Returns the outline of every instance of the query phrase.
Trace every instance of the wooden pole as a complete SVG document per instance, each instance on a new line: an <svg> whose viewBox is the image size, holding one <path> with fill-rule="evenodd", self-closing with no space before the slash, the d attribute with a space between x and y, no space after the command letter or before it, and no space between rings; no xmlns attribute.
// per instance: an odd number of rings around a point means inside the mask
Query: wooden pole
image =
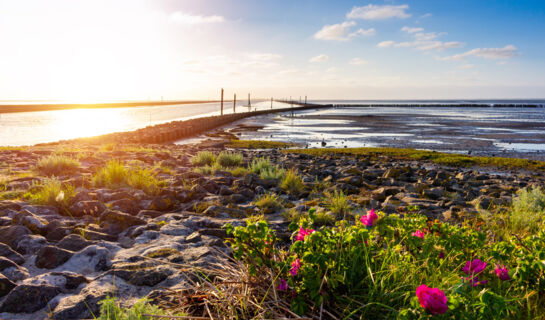
<svg viewBox="0 0 545 320"><path fill-rule="evenodd" d="M236 92L234 95L233 111L233 113L236 113Z"/></svg>
<svg viewBox="0 0 545 320"><path fill-rule="evenodd" d="M273 107L273 99L271 96L271 110Z"/></svg>
<svg viewBox="0 0 545 320"><path fill-rule="evenodd" d="M307 95L305 95L305 106L307 103Z"/></svg>
<svg viewBox="0 0 545 320"><path fill-rule="evenodd" d="M248 107L251 108L251 104L250 93L248 93Z"/></svg>
<svg viewBox="0 0 545 320"><path fill-rule="evenodd" d="M221 92L221 115L223 115L223 102L224 94L224 90L222 87Z"/></svg>

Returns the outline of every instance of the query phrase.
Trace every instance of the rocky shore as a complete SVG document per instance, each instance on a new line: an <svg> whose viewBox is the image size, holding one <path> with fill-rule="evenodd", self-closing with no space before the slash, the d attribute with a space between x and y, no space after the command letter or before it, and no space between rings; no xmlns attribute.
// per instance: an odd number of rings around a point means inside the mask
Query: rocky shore
<svg viewBox="0 0 545 320"><path fill-rule="evenodd" d="M0 191L0 319L73 319L92 318L99 313L99 302L112 295L128 306L144 296L160 304L161 297L176 291L181 298L190 294L197 270L210 270L227 263L231 252L225 241L224 224L241 225L245 218L262 214L287 242L291 238L286 228L292 218L313 208L333 220L339 218L325 203L327 196L342 190L350 207L349 215L373 208L388 213L420 212L430 218L459 223L465 219L476 217L481 209L490 211L510 204L513 194L521 189L535 184L543 186L545 179L543 172L490 168L455 168L424 161L392 159L386 156L370 157L351 155L312 155L288 152L276 149L238 149L234 151L242 155L240 170L220 168L208 171L191 161L200 151L210 151L217 154L226 149L224 140L194 145L118 145L107 147L90 144L79 144L33 147L0 151ZM92 177L111 160L117 160L122 164L148 170L160 182L158 191L147 192L141 188L123 186L114 188L100 187ZM64 192L56 196L57 203L38 204L32 196L51 177L37 169L39 161L53 155L61 155L79 160L74 170L54 175L63 186L71 186L71 196ZM267 179L247 169L257 158L269 158L271 163L281 168L295 170L304 185L297 194L281 187L277 179ZM255 203L266 194L276 194L276 206L263 206Z"/></svg>

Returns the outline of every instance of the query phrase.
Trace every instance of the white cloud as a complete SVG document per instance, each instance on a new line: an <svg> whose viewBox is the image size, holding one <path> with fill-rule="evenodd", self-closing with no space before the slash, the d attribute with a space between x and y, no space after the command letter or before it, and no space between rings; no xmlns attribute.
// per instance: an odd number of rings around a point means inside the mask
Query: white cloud
<svg viewBox="0 0 545 320"><path fill-rule="evenodd" d="M414 33L421 32L425 29L424 28L416 27L411 27L405 26L400 30L406 32L410 34Z"/></svg>
<svg viewBox="0 0 545 320"><path fill-rule="evenodd" d="M253 60L262 61L271 61L276 60L282 58L282 56L278 54L268 53L250 53L246 55Z"/></svg>
<svg viewBox="0 0 545 320"><path fill-rule="evenodd" d="M359 7L355 7L347 14L347 18L352 19L357 19L376 20L392 18L407 18L412 16L405 11L410 7L407 5L376 5L368 4L370 5Z"/></svg>
<svg viewBox="0 0 545 320"><path fill-rule="evenodd" d="M419 32L419 33L414 34L415 39L421 41L430 41L435 39L439 36L434 32L423 33Z"/></svg>
<svg viewBox="0 0 545 320"><path fill-rule="evenodd" d="M431 13L427 13L425 14L420 16L420 18L427 18L432 16L432 14Z"/></svg>
<svg viewBox="0 0 545 320"><path fill-rule="evenodd" d="M467 57L472 56L478 57L486 59L508 59L513 57L519 55L517 48L513 45L508 45L502 48L479 48L473 49L464 53L459 54L445 57L440 60L460 60Z"/></svg>
<svg viewBox="0 0 545 320"><path fill-rule="evenodd" d="M324 54L320 54L320 55L313 57L309 60L309 62L314 63L320 62L324 62L329 60L329 56Z"/></svg>
<svg viewBox="0 0 545 320"><path fill-rule="evenodd" d="M472 64L463 64L465 65L460 65L459 68L462 69L470 69L474 68L474 65Z"/></svg>
<svg viewBox="0 0 545 320"><path fill-rule="evenodd" d="M386 47L390 47L395 44L395 42L390 40L386 41L383 41L377 44L377 47L385 48Z"/></svg>
<svg viewBox="0 0 545 320"><path fill-rule="evenodd" d="M361 29L361 28L354 32L351 32L350 28L357 24L353 21L347 21L340 24L326 25L314 35L315 39L325 40L344 41L348 41L353 38L359 36L370 36L375 34L376 30L373 28L365 29Z"/></svg>
<svg viewBox="0 0 545 320"><path fill-rule="evenodd" d="M169 14L169 21L176 23L185 24L201 24L218 23L227 21L223 16L216 15L206 16L189 14L181 11L177 11Z"/></svg>
<svg viewBox="0 0 545 320"><path fill-rule="evenodd" d="M354 65L359 66L364 65L368 63L369 62L360 58L354 58L352 59L351 59L349 63L352 65Z"/></svg>

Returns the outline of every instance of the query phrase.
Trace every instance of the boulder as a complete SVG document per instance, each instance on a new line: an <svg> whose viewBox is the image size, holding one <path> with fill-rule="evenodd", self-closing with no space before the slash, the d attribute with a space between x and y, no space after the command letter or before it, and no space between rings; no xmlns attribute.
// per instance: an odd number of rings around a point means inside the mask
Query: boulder
<svg viewBox="0 0 545 320"><path fill-rule="evenodd" d="M150 204L148 209L150 210L165 211L169 210L173 208L176 202L176 199L172 196L168 195L164 195L162 196L158 196L153 198Z"/></svg>
<svg viewBox="0 0 545 320"><path fill-rule="evenodd" d="M72 251L79 251L88 246L95 244L97 242L87 240L80 235L78 234L72 234L65 236L62 240L57 243L57 247L67 250Z"/></svg>
<svg viewBox="0 0 545 320"><path fill-rule="evenodd" d="M13 226L0 227L0 242L5 244L14 249L19 241L27 235L31 233L29 229L23 226L17 225Z"/></svg>
<svg viewBox="0 0 545 320"><path fill-rule="evenodd" d="M87 278L79 274L71 272L49 272L47 273L41 274L32 278L25 280L23 284L40 285L47 285L57 287L63 292L68 292L76 289L83 283L88 283L89 281Z"/></svg>
<svg viewBox="0 0 545 320"><path fill-rule="evenodd" d="M25 258L20 254L13 250L8 246L6 244L0 243L0 256L4 257L14 262L19 265L21 265L25 263Z"/></svg>
<svg viewBox="0 0 545 320"><path fill-rule="evenodd" d="M121 200L116 200L111 202L110 204L112 209L131 214L132 215L136 215L142 209L137 201L129 199L119 199Z"/></svg>
<svg viewBox="0 0 545 320"><path fill-rule="evenodd" d="M146 221L138 217L117 211L113 210L107 210L100 216L101 227L105 230L111 234L117 234L133 226L146 224Z"/></svg>
<svg viewBox="0 0 545 320"><path fill-rule="evenodd" d="M0 307L0 312L21 313L32 313L45 307L51 299L58 295L61 291L58 287L46 285L28 285L24 284L16 287L8 294Z"/></svg>
<svg viewBox="0 0 545 320"><path fill-rule="evenodd" d="M94 200L83 200L85 201L80 201L73 204L69 209L72 216L76 217L80 217L88 215L91 216L98 216L107 208L102 202Z"/></svg>
<svg viewBox="0 0 545 320"><path fill-rule="evenodd" d="M87 275L97 272L108 270L111 266L111 258L113 255L108 249L95 245L91 245L78 252L74 253L70 259L63 265L63 270Z"/></svg>
<svg viewBox="0 0 545 320"><path fill-rule="evenodd" d="M18 252L22 254L31 254L36 252L46 245L47 243L46 239L42 236L38 235L25 235L19 240L14 249Z"/></svg>
<svg viewBox="0 0 545 320"><path fill-rule="evenodd" d="M71 258L73 254L73 252L53 246L49 245L44 247L38 252L35 263L38 268L52 269L57 267L63 264Z"/></svg>
<svg viewBox="0 0 545 320"><path fill-rule="evenodd" d="M16 287L16 284L11 281L3 275L0 272L0 297L2 297L10 293L11 290Z"/></svg>
<svg viewBox="0 0 545 320"><path fill-rule="evenodd" d="M142 218L148 217L153 219L160 216L164 214L164 212L153 210L141 210L137 215L137 217Z"/></svg>

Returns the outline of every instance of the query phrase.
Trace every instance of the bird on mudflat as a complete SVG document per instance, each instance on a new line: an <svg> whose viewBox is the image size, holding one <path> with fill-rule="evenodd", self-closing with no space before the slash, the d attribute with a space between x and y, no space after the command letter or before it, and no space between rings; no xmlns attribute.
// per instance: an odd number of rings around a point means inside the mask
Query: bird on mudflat
<svg viewBox="0 0 545 320"><path fill-rule="evenodd" d="M321 143L322 147L325 147L327 144L324 139L323 139Z"/></svg>

